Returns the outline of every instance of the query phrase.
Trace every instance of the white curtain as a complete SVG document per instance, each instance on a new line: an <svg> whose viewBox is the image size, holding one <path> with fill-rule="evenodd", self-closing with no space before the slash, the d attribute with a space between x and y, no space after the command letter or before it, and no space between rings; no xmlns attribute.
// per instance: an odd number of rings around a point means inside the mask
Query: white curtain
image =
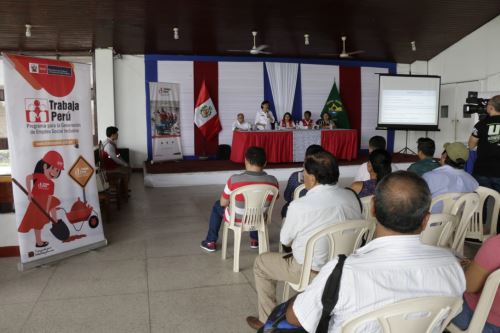
<svg viewBox="0 0 500 333"><path fill-rule="evenodd" d="M272 63L266 62L266 67L269 79L277 117L280 122L283 116L286 112L292 113L292 110L296 87L299 65L292 63Z"/></svg>

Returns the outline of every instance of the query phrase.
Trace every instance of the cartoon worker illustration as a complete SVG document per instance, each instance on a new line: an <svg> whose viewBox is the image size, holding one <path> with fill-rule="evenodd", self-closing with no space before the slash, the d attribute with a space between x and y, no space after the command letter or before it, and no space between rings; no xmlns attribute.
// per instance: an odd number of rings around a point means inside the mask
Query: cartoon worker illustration
<svg viewBox="0 0 500 333"><path fill-rule="evenodd" d="M50 243L41 239L41 235L42 229L45 224L49 223L49 218L33 202L35 199L39 206L47 211L55 222L57 219L56 208L60 205L60 200L54 196L54 192L55 186L52 180L58 178L62 170L64 170L64 162L62 157L57 151L49 151L44 155L42 159L37 162L34 172L26 177L26 185L30 202L23 218L19 226L18 231L22 233L27 233L34 229L36 240L36 247L40 248L45 247Z"/></svg>

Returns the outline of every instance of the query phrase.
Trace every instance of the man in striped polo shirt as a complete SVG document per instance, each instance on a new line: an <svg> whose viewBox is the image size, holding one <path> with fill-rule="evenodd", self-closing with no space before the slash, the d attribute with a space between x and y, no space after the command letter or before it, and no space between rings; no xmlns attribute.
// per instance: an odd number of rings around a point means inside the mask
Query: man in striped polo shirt
<svg viewBox="0 0 500 333"><path fill-rule="evenodd" d="M211 252L215 251L219 232L222 221L229 221L230 214L228 206L231 193L242 186L258 184L270 184L279 187L278 182L276 178L263 171L266 164L266 155L264 149L257 147L249 147L245 154L245 172L233 175L229 178L219 200L214 203L211 213L209 223L209 227L206 239L201 242L201 248L206 251ZM244 200L243 196L236 196L236 221L241 221L242 214L244 209ZM258 232L253 230L250 234L250 248L258 248Z"/></svg>

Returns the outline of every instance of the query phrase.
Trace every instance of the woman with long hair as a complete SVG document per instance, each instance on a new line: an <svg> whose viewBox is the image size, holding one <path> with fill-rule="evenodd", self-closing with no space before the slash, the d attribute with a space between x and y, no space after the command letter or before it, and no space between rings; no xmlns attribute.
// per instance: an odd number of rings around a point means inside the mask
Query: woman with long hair
<svg viewBox="0 0 500 333"><path fill-rule="evenodd" d="M376 185L386 176L392 172L392 166L391 168L392 159L391 155L386 150L382 149L378 149L371 152L369 156L369 161L367 165L367 168L370 175L370 179L366 181L357 181L352 184L351 187L358 195L360 198L374 194Z"/></svg>

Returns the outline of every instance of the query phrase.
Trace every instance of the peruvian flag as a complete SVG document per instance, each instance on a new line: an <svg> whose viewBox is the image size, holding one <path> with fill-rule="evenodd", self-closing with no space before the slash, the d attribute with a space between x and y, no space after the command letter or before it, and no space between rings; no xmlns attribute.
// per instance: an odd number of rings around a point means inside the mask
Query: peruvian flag
<svg viewBox="0 0 500 333"><path fill-rule="evenodd" d="M200 131L207 141L209 141L215 137L222 129L218 114L212 101L210 97L206 86L205 81L203 81L199 95L197 99L195 107L194 124L198 127Z"/></svg>

